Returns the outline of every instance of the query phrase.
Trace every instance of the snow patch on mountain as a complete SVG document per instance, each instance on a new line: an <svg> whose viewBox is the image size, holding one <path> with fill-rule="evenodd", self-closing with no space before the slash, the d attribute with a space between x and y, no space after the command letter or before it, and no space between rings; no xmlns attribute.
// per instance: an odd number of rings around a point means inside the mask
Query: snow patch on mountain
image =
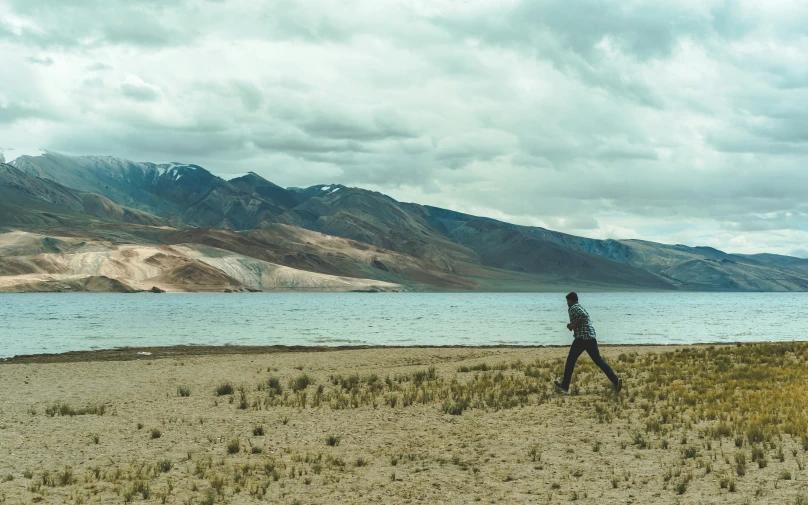
<svg viewBox="0 0 808 505"><path fill-rule="evenodd" d="M171 178L173 181L177 181L182 178L188 170L197 170L198 167L194 165L189 165L172 162L162 163L156 166L158 172L160 176L166 175L166 176Z"/></svg>

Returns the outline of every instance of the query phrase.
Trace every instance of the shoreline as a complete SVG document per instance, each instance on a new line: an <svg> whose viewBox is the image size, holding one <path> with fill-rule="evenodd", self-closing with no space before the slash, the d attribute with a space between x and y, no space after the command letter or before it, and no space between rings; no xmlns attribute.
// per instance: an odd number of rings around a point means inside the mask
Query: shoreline
<svg viewBox="0 0 808 505"><path fill-rule="evenodd" d="M501 345L350 345L326 346L272 345L268 346L212 345L182 345L135 347L125 347L105 349L70 351L59 353L40 353L0 358L0 365L9 364L87 363L92 362L148 360L174 358L210 356L286 354L293 353L320 353L346 351L431 349L438 350L456 349L461 350L487 350L508 349L519 350L568 348L570 344L516 345ZM602 344L598 344L600 348L656 348L673 349L677 348L718 347L741 345L772 344L781 344L786 342L763 341L747 342L713 342L682 344ZM788 342L806 342L801 339Z"/></svg>

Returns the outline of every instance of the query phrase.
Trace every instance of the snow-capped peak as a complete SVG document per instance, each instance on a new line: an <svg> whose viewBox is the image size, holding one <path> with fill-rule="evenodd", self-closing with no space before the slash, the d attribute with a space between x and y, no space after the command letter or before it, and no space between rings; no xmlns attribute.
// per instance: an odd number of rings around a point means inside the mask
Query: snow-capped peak
<svg viewBox="0 0 808 505"><path fill-rule="evenodd" d="M166 175L170 177L175 181L180 179L183 174L181 170L182 168L189 168L185 165L174 162L170 162L166 163L161 163L156 167L160 175Z"/></svg>

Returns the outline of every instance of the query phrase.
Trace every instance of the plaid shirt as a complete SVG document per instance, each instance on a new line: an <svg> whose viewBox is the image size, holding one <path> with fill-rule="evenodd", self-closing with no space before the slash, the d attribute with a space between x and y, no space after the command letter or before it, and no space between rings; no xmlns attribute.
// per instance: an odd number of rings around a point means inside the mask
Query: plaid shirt
<svg viewBox="0 0 808 505"><path fill-rule="evenodd" d="M589 316L586 310L580 305L580 304L574 303L568 310L570 319L570 323L575 323L576 321L583 320L582 324L574 330L574 339L592 340L596 339L596 333L594 328L591 324Z"/></svg>

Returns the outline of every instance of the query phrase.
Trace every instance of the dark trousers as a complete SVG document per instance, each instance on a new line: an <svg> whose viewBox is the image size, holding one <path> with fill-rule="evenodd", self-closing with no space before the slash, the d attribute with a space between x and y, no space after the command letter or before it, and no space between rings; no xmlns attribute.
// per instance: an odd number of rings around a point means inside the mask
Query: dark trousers
<svg viewBox="0 0 808 505"><path fill-rule="evenodd" d="M604 360L600 354L596 339L575 339L572 344L566 362L564 377L562 383L566 389L569 387L575 365L578 358L585 350L595 364L603 371L612 383L616 385L618 379L616 375L609 365Z"/></svg>

